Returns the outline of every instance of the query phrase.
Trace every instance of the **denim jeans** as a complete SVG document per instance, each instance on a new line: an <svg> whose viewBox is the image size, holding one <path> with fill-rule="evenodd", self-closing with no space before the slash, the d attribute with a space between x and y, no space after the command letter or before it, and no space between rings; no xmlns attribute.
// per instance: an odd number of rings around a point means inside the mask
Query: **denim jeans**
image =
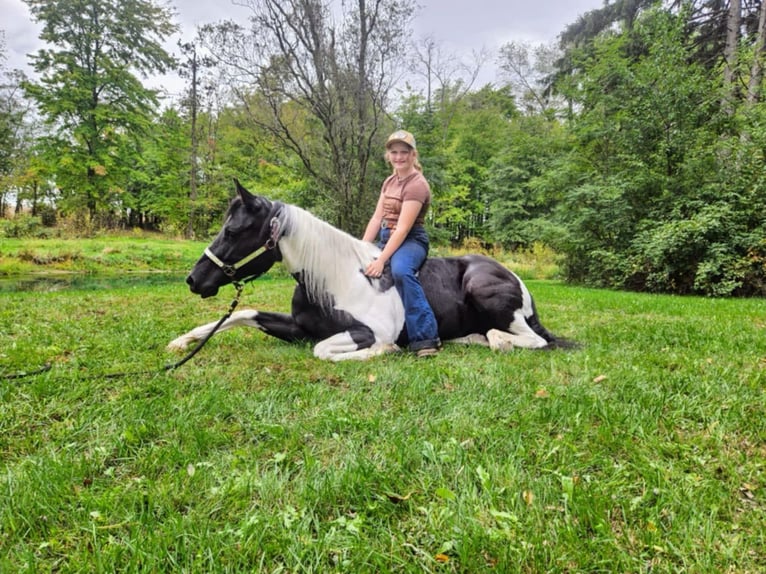
<svg viewBox="0 0 766 574"><path fill-rule="evenodd" d="M436 319L416 274L424 262L429 251L429 240L425 229L421 226L414 226L405 240L390 259L393 280L403 302L405 313L405 321L408 337L410 350L415 351L423 348L438 347L440 344ZM380 233L380 245L382 249L390 237L390 229L382 229Z"/></svg>

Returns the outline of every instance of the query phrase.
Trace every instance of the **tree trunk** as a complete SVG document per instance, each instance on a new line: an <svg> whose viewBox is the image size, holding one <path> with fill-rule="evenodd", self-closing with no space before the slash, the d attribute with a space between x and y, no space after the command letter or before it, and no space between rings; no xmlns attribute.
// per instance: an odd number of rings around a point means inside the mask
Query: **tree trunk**
<svg viewBox="0 0 766 574"><path fill-rule="evenodd" d="M739 33L741 22L741 0L730 0L729 10L727 18L727 26L726 41L724 51L725 62L724 71L724 93L722 104L725 112L730 115L733 113L733 103L735 99L736 88L734 82L734 76L737 60L737 52L739 37Z"/></svg>
<svg viewBox="0 0 766 574"><path fill-rule="evenodd" d="M197 128L198 103L197 86L197 74L198 62L197 58L196 47L192 44L191 79L191 93L190 97L191 115L191 147L189 205L189 217L187 229L187 238L194 238L194 225L195 205L197 198L197 190L198 156L199 152Z"/></svg>
<svg viewBox="0 0 766 574"><path fill-rule="evenodd" d="M763 60L766 53L766 3L762 2L759 9L759 22L751 69L750 79L748 87L747 100L748 104L753 104L757 103L760 97L760 89L763 78Z"/></svg>
<svg viewBox="0 0 766 574"><path fill-rule="evenodd" d="M36 217L39 213L38 203L39 201L39 186L36 181L32 183L32 197L31 214Z"/></svg>

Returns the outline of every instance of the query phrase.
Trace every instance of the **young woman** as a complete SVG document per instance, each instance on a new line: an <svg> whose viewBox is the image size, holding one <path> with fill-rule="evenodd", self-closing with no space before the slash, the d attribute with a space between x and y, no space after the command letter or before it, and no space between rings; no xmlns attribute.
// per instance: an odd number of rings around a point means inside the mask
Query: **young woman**
<svg viewBox="0 0 766 574"><path fill-rule="evenodd" d="M372 241L379 235L382 252L378 258L368 265L364 273L370 277L381 277L386 262L390 262L394 282L404 304L405 318L410 350L416 352L419 357L431 356L437 353L441 343L439 339L437 322L416 274L426 258L429 248L429 238L423 226L425 216L431 201L430 187L422 172L417 153L415 138L410 132L399 130L390 135L386 143L386 158L393 168L393 173L383 183L375 211L368 224L363 237L364 241Z"/></svg>

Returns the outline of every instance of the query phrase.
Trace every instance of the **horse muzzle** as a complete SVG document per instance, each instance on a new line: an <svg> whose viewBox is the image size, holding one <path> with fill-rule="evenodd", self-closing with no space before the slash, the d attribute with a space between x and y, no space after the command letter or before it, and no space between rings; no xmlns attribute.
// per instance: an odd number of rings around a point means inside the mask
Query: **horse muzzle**
<svg viewBox="0 0 766 574"><path fill-rule="evenodd" d="M203 276L202 281L198 278L196 273L194 271L185 279L192 293L199 295L204 299L217 295L220 285L217 281L211 281L209 276Z"/></svg>

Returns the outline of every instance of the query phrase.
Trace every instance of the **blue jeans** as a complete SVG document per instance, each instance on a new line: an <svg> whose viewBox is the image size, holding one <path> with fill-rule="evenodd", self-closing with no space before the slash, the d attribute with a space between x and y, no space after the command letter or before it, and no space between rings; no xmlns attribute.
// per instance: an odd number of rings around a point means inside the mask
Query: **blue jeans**
<svg viewBox="0 0 766 574"><path fill-rule="evenodd" d="M440 343L436 319L416 274L424 262L429 251L429 238L423 226L414 226L405 240L390 259L393 280L403 302L405 314L405 323L407 331L410 350L415 351L424 348L438 347ZM380 233L380 245L382 249L390 237L390 229L382 229Z"/></svg>

